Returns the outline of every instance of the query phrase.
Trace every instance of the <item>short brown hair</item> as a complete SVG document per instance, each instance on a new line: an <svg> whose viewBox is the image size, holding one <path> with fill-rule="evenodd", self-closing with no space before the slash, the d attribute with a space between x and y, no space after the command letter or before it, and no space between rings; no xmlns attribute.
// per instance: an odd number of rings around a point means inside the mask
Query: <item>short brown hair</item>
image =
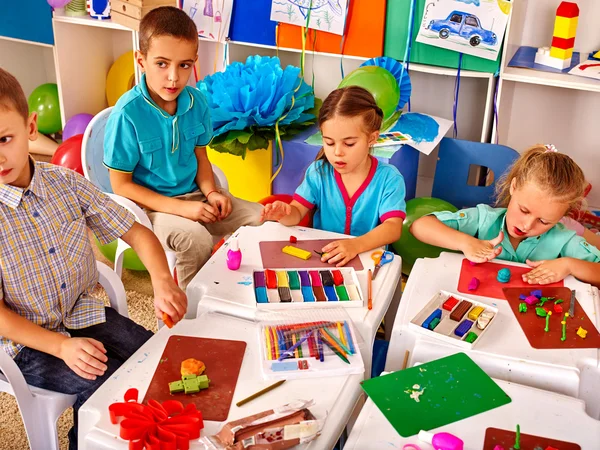
<svg viewBox="0 0 600 450"><path fill-rule="evenodd" d="M20 84L15 77L8 72L0 68L0 108L11 110L15 111L21 115L26 122L30 114L27 100L23 90Z"/></svg>
<svg viewBox="0 0 600 450"><path fill-rule="evenodd" d="M140 51L143 55L147 55L152 39L161 36L170 36L192 42L198 43L198 34L196 25L190 17L183 11L175 7L169 6L164 6L155 9L146 14L141 21L139 33L139 43Z"/></svg>
<svg viewBox="0 0 600 450"><path fill-rule="evenodd" d="M498 181L496 187L497 205L506 207L511 199L510 188L513 179L515 179L517 189L530 181L546 192L553 198L569 204L570 208L576 207L583 200L586 184L585 177L581 168L567 155L551 150L545 145L539 144L530 148L522 154L506 173Z"/></svg>

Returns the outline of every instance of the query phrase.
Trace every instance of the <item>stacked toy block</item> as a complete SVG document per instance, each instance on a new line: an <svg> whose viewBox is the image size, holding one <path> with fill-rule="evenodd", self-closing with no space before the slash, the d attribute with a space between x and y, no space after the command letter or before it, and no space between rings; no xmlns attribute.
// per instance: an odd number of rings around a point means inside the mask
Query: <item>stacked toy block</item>
<svg viewBox="0 0 600 450"><path fill-rule="evenodd" d="M571 66L571 62L578 23L579 9L576 3L570 2L562 2L559 6L557 10L552 42L552 47L547 47L539 48L535 58L535 63L544 65L563 70Z"/></svg>

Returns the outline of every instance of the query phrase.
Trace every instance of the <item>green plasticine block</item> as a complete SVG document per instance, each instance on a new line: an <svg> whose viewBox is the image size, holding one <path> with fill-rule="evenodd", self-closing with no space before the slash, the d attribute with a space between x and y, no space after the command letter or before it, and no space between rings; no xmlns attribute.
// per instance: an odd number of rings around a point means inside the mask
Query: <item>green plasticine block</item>
<svg viewBox="0 0 600 450"><path fill-rule="evenodd" d="M469 332L465 338L465 341L469 343L473 343L478 337L478 335L477 334L473 332Z"/></svg>
<svg viewBox="0 0 600 450"><path fill-rule="evenodd" d="M192 380L187 380L183 381L183 383L185 394L197 393L200 389L199 384L197 378L196 378Z"/></svg>
<svg viewBox="0 0 600 450"><path fill-rule="evenodd" d="M206 375L202 375L198 377L197 377L199 388L200 389L206 389L209 387L209 383L210 381Z"/></svg>
<svg viewBox="0 0 600 450"><path fill-rule="evenodd" d="M169 385L169 389L171 394L180 393L180 392L184 392L184 388L183 381L179 380L178 381L170 382Z"/></svg>
<svg viewBox="0 0 600 450"><path fill-rule="evenodd" d="M434 330L438 324L439 324L441 320L440 319L436 317L430 323L428 328L431 330Z"/></svg>
<svg viewBox="0 0 600 450"><path fill-rule="evenodd" d="M340 301L348 301L349 299L348 293L345 287L346 286L341 285L339 286L335 286L335 289L337 294Z"/></svg>

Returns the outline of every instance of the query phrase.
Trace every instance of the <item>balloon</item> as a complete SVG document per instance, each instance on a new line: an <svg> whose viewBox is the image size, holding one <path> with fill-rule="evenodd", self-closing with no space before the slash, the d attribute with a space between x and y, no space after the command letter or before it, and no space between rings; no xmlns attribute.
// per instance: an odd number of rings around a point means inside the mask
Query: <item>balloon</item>
<svg viewBox="0 0 600 450"><path fill-rule="evenodd" d="M123 268L139 271L145 271L147 270L133 249L129 248L130 249L125 250L123 258ZM107 244L102 245L96 237L96 243L98 248L103 255L109 260L114 263L118 241L119 240L115 240Z"/></svg>
<svg viewBox="0 0 600 450"><path fill-rule="evenodd" d="M274 194L263 199L259 201L260 204L265 205L272 203L276 201L281 201L290 204L294 198L290 195L286 194ZM300 222L297 226L308 227L312 227L312 215L310 211Z"/></svg>
<svg viewBox="0 0 600 450"><path fill-rule="evenodd" d="M62 8L68 4L71 0L47 0L48 4L55 9Z"/></svg>
<svg viewBox="0 0 600 450"><path fill-rule="evenodd" d="M400 239L392 244L393 248L402 258L402 272L407 275L409 274L416 260L423 257L436 258L444 249L426 244L416 239L410 232L410 227L414 221L421 217L433 212L444 211L456 212L458 209L451 204L443 200L430 197L423 197L409 200L406 204L406 219L404 220L402 234Z"/></svg>
<svg viewBox="0 0 600 450"><path fill-rule="evenodd" d="M56 151L51 159L51 163L57 165L71 169L77 172L83 176L83 170L81 156L81 150L83 134L74 136L60 144Z"/></svg>
<svg viewBox="0 0 600 450"><path fill-rule="evenodd" d="M353 85L362 87L370 92L373 96L378 106L383 110L384 116L384 120L390 117L396 110L400 97L399 86L394 76L387 70L378 66L366 66L360 67L353 71L344 78L338 87L340 88Z"/></svg>
<svg viewBox="0 0 600 450"><path fill-rule="evenodd" d="M79 134L83 134L87 126L92 119L94 115L83 113L75 115L68 120L64 128L62 137L64 142L65 141L74 136Z"/></svg>
<svg viewBox="0 0 600 450"><path fill-rule="evenodd" d="M61 116L57 85L53 83L47 83L39 86L33 91L29 97L28 102L30 112L36 112L38 116L37 122L39 131L44 134L50 134L58 132L62 129L61 122Z"/></svg>
<svg viewBox="0 0 600 450"><path fill-rule="evenodd" d="M109 70L106 81L106 94L108 106L114 106L120 97L134 86L135 79L134 56L133 50L121 55L112 65Z"/></svg>

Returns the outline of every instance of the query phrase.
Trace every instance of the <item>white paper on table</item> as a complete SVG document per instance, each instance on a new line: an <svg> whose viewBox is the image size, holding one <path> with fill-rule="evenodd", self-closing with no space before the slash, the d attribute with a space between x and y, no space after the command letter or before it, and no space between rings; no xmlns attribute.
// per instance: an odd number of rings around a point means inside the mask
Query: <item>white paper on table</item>
<svg viewBox="0 0 600 450"><path fill-rule="evenodd" d="M345 23L348 0L271 0L271 14L270 19L277 22L286 23L303 27L307 26L307 19L310 9L310 20L308 24L308 28L319 30L343 36ZM253 1L251 0L242 0L245 1Z"/></svg>
<svg viewBox="0 0 600 450"><path fill-rule="evenodd" d="M569 74L600 80L600 60L588 60L572 68L569 72Z"/></svg>

